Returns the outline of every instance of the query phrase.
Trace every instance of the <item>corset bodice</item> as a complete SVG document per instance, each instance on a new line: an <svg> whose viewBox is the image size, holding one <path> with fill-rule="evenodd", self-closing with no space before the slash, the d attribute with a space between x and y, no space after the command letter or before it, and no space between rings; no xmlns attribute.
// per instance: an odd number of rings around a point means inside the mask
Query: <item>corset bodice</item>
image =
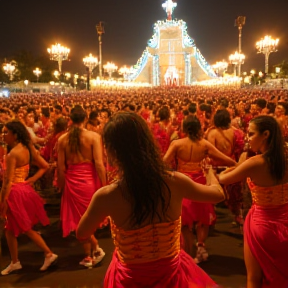
<svg viewBox="0 0 288 288"><path fill-rule="evenodd" d="M181 217L179 219L172 222L151 224L139 229L131 230L124 230L119 227L118 229L111 218L111 231L119 260L123 263L132 264L149 262L164 258L173 257L179 254L180 250Z"/></svg>
<svg viewBox="0 0 288 288"><path fill-rule="evenodd" d="M248 177L247 182L251 191L253 203L260 206L269 206L282 205L288 203L288 183L267 187L258 186L253 183L250 178L249 179Z"/></svg>
<svg viewBox="0 0 288 288"><path fill-rule="evenodd" d="M198 162L199 163L190 162L186 162L178 158L178 164L177 171L182 172L202 172L201 164Z"/></svg>
<svg viewBox="0 0 288 288"><path fill-rule="evenodd" d="M12 183L16 183L25 182L25 180L28 176L29 170L29 164L26 165L21 167L15 168L14 175L12 181Z"/></svg>

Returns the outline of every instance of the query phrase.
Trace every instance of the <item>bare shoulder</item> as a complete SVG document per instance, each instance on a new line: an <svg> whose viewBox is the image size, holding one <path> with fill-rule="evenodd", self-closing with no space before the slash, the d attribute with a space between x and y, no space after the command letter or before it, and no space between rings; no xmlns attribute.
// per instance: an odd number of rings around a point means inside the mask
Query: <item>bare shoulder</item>
<svg viewBox="0 0 288 288"><path fill-rule="evenodd" d="M98 132L93 131L85 130L85 135L91 139L92 140L100 140L101 138L100 134L96 133Z"/></svg>
<svg viewBox="0 0 288 288"><path fill-rule="evenodd" d="M212 128L209 128L206 135L208 136L206 137L210 136L214 136L217 132L216 128L214 127L210 127Z"/></svg>
<svg viewBox="0 0 288 288"><path fill-rule="evenodd" d="M107 185L97 190L98 191L94 194L97 195L97 197L100 197L111 198L119 188L118 184L117 183L113 183L109 185Z"/></svg>
<svg viewBox="0 0 288 288"><path fill-rule="evenodd" d="M58 142L59 144L63 142L63 140L64 142L67 137L68 133L64 133L66 134L61 135L58 140Z"/></svg>

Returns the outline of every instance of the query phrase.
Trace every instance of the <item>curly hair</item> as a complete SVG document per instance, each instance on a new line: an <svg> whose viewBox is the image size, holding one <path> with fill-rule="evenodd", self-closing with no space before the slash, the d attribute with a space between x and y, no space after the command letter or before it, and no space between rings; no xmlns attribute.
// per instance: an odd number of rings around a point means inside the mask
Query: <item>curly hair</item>
<svg viewBox="0 0 288 288"><path fill-rule="evenodd" d="M188 134L188 136L192 141L201 140L203 135L203 131L202 131L200 122L198 118L196 116L188 115L184 121L183 122L183 132L187 134Z"/></svg>
<svg viewBox="0 0 288 288"><path fill-rule="evenodd" d="M114 114L104 128L103 139L107 152L115 157L119 169L123 174L123 184L127 187L128 199L132 205L132 218L135 225L141 225L147 218L152 223L156 215L160 221L164 219L171 200L171 192L165 181L167 173L158 148L150 131L145 121L138 114L131 112L119 112ZM161 207L161 211L159 213L159 207Z"/></svg>
<svg viewBox="0 0 288 288"><path fill-rule="evenodd" d="M214 116L214 123L217 128L219 128L228 129L231 123L231 120L229 112L225 109L221 109L223 110L217 110Z"/></svg>
<svg viewBox="0 0 288 288"><path fill-rule="evenodd" d="M30 147L29 146L31 142L31 138L29 133L23 123L18 120L14 119L6 123L4 126L15 135L17 135L17 141L23 145L28 148L29 152L30 151Z"/></svg>

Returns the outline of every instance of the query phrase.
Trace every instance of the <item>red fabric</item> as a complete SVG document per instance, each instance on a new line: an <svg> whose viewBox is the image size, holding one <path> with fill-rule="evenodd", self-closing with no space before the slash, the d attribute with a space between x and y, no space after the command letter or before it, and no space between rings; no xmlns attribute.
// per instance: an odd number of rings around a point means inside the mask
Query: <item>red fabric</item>
<svg viewBox="0 0 288 288"><path fill-rule="evenodd" d="M98 178L94 164L90 162L85 162L77 164L71 165L68 166L65 177L65 188L62 196L60 217L62 221L63 237L68 236L71 231L75 231L82 216L86 210L89 204L94 193L99 189L101 185L100 179Z"/></svg>
<svg viewBox="0 0 288 288"><path fill-rule="evenodd" d="M233 156L235 160L238 161L243 151L244 145L245 144L244 139L244 133L240 130L234 130L233 141L233 149L232 154L233 152L232 158Z"/></svg>
<svg viewBox="0 0 288 288"><path fill-rule="evenodd" d="M177 257L172 258L166 258L151 262L140 264L123 264L118 259L115 251L105 276L104 285L105 288L142 288L146 287L153 288L201 288L218 287L215 283L201 268L197 266L192 258L185 252L182 249Z"/></svg>
<svg viewBox="0 0 288 288"><path fill-rule="evenodd" d="M190 228L193 226L193 222L200 222L206 225L211 225L214 220L215 220L216 216L213 205L208 203L202 203L194 202L188 199L183 199L182 206L182 216L181 214L182 221L182 226L188 225ZM185 172L184 174L188 176L194 181L201 184L205 185L206 183L206 178L203 174L202 172Z"/></svg>
<svg viewBox="0 0 288 288"><path fill-rule="evenodd" d="M274 208L253 205L248 214L245 220L244 232L245 240L248 244L252 253L261 267L264 277L262 288L288 288L288 203Z"/></svg>
<svg viewBox="0 0 288 288"><path fill-rule="evenodd" d="M44 209L44 202L43 200L30 185L24 182L20 183L16 183L12 185L10 193L7 200L8 208L6 216L7 216L7 222L6 229L12 231L15 237L32 229L33 226L39 222L44 226L51 224Z"/></svg>
<svg viewBox="0 0 288 288"><path fill-rule="evenodd" d="M171 139L170 139L175 130L170 123L168 126L164 127L160 124L159 123L155 123L152 128L152 132L160 148L161 153L162 157L164 156L168 149L171 141Z"/></svg>
<svg viewBox="0 0 288 288"><path fill-rule="evenodd" d="M55 135L51 135L51 136L48 140L46 144L43 148L41 148L40 152L44 159L48 162L50 162L50 159L53 159L55 153L54 149L57 142L60 136L67 132L65 131L58 133Z"/></svg>

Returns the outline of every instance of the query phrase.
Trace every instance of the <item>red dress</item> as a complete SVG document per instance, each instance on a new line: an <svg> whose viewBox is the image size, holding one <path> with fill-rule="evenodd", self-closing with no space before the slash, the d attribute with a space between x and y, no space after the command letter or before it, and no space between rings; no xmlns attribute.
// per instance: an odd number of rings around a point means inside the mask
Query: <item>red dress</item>
<svg viewBox="0 0 288 288"><path fill-rule="evenodd" d="M105 276L104 285L105 288L148 288L207 288L218 287L215 283L194 261L187 253L180 249L181 217L177 220L165 223L150 224L139 229L131 230L124 230L115 226L111 219L111 231L115 246L115 251Z"/></svg>
<svg viewBox="0 0 288 288"><path fill-rule="evenodd" d="M245 240L248 244L251 251L260 266L263 273L263 279L262 288L288 288L288 183L269 187L264 187L256 186L248 177L247 181L252 194L253 204L245 220L244 229L244 234Z"/></svg>

